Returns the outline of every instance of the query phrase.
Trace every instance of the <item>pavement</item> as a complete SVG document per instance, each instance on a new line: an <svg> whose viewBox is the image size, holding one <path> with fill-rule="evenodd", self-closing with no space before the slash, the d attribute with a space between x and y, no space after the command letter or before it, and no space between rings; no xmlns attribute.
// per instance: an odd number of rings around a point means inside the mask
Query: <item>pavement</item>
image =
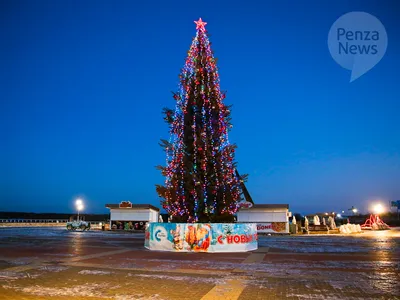
<svg viewBox="0 0 400 300"><path fill-rule="evenodd" d="M281 299L400 299L400 229L349 235L277 236L259 236L259 250L245 253L178 253L149 251L143 247L144 234L121 233L96 231L84 232L69 232L62 228L0 228L0 299L150 299L154 300L179 299L209 300L214 299L234 300Z"/></svg>

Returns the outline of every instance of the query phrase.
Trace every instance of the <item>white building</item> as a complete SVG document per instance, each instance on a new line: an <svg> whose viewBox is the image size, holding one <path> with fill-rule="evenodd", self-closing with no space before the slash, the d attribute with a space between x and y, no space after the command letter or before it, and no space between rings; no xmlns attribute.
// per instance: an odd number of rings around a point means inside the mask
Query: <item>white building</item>
<svg viewBox="0 0 400 300"><path fill-rule="evenodd" d="M146 223L151 222L158 222L159 216L159 208L156 207L149 204L133 204L128 201L123 201L118 204L106 204L105 206L110 209L110 229L144 229Z"/></svg>
<svg viewBox="0 0 400 300"><path fill-rule="evenodd" d="M237 223L257 223L257 229L258 233L278 233L282 234L289 233L289 218L291 215L288 204L257 204L249 208L244 208L240 209L237 213Z"/></svg>

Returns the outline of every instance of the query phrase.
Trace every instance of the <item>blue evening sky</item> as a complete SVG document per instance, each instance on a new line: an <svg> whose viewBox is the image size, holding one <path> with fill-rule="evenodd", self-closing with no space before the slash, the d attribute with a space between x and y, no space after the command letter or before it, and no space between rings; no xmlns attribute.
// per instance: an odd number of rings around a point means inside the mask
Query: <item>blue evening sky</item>
<svg viewBox="0 0 400 300"><path fill-rule="evenodd" d="M366 211L370 203L378 199L385 202L400 199L400 98L399 81L400 59L399 25L400 5L394 1L142 1L31 1L1 0L0 9L0 211L73 212L73 198L84 196L87 213L105 213L104 204L129 200L135 203L159 204L154 184L164 182L155 165L165 164L165 156L158 144L160 138L168 138L168 130L160 112L164 106L175 107L171 92L177 89L178 77L195 31L194 21L201 17L206 22L220 71L222 89L227 91L226 104L233 104L232 118L234 126L229 139L238 145L236 158L241 173L249 173L248 189L256 203L288 203L293 212L307 212L347 210L352 205ZM326 43L330 27L337 18L350 11L364 11L376 16L386 28L389 42L386 54L377 67L350 84L350 71L343 69L331 57Z"/></svg>

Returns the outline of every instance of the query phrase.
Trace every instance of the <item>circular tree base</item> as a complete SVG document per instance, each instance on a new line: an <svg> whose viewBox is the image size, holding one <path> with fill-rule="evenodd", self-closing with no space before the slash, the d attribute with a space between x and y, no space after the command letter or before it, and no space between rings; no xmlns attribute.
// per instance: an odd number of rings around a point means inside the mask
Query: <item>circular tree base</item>
<svg viewBox="0 0 400 300"><path fill-rule="evenodd" d="M244 252L256 250L258 248L257 235L257 229L256 224L232 223L150 223L147 228L145 234L145 247L150 250L178 252L208 252L212 253L219 252Z"/></svg>

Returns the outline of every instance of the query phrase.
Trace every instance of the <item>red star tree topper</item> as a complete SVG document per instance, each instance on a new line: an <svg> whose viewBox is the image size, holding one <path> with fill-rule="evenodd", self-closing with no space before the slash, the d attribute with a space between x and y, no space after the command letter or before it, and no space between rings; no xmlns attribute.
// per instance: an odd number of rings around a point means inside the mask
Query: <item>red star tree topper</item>
<svg viewBox="0 0 400 300"><path fill-rule="evenodd" d="M200 17L198 21L194 21L194 22L196 25L196 30L205 31L206 29L205 30L205 25L207 24L205 21L204 23Z"/></svg>

